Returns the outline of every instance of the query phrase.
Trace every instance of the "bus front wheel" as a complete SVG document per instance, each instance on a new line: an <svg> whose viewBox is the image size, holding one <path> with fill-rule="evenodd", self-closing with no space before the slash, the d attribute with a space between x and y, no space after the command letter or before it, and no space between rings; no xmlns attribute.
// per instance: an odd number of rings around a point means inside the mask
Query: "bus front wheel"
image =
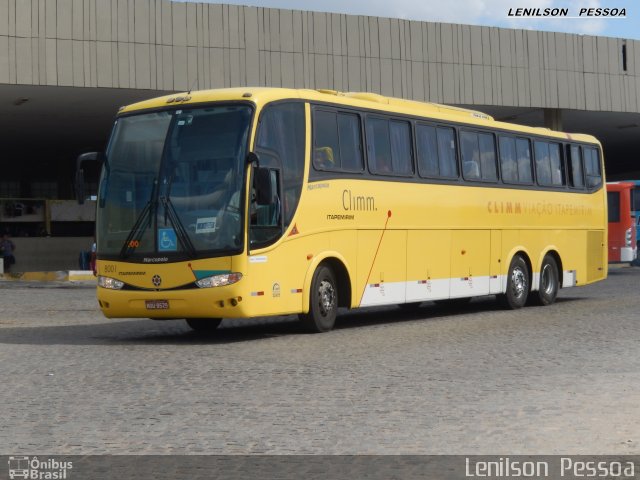
<svg viewBox="0 0 640 480"><path fill-rule="evenodd" d="M300 314L299 317L301 323L306 330L313 333L319 333L331 330L334 326L337 313L338 301L338 291L335 276L331 268L326 265L320 265L315 272L311 284L309 312L305 314Z"/></svg>
<svg viewBox="0 0 640 480"><path fill-rule="evenodd" d="M543 260L540 275L540 284L535 300L537 304L545 306L554 303L558 294L559 284L559 276L557 263L551 255L546 255Z"/></svg>
<svg viewBox="0 0 640 480"><path fill-rule="evenodd" d="M503 305L508 308L513 309L517 309L523 307L526 303L530 290L529 269L525 260L520 255L516 255L512 260L509 269L507 279L506 292L500 298Z"/></svg>
<svg viewBox="0 0 640 480"><path fill-rule="evenodd" d="M221 323L222 319L218 318L191 318L186 320L186 322L190 328L197 332L210 333L216 330Z"/></svg>

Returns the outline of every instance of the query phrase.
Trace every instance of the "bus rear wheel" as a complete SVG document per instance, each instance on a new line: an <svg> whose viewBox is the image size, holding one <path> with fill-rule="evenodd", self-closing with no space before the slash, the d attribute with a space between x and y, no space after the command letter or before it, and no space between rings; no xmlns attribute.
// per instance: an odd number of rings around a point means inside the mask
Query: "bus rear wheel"
<svg viewBox="0 0 640 480"><path fill-rule="evenodd" d="M500 296L501 303L507 308L512 309L517 309L523 307L526 303L530 290L529 269L525 260L520 255L516 255L512 260L508 272L506 290L505 294Z"/></svg>
<svg viewBox="0 0 640 480"><path fill-rule="evenodd" d="M311 283L309 313L304 314L300 314L299 317L301 323L306 330L312 333L318 333L330 331L333 328L337 314L338 300L338 291L335 276L331 268L326 265L320 265L315 272Z"/></svg>
<svg viewBox="0 0 640 480"><path fill-rule="evenodd" d="M540 282L539 289L535 298L534 299L536 304L546 306L555 302L559 288L559 275L557 263L551 255L546 255L543 260L540 275Z"/></svg>
<svg viewBox="0 0 640 480"><path fill-rule="evenodd" d="M190 328L197 332L206 333L210 333L216 330L221 323L222 319L218 318L192 318L188 319L184 319Z"/></svg>

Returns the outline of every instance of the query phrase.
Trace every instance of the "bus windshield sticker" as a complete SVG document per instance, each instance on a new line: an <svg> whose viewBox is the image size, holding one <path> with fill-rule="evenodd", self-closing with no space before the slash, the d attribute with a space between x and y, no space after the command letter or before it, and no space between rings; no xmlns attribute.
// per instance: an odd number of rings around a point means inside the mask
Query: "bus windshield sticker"
<svg viewBox="0 0 640 480"><path fill-rule="evenodd" d="M177 251L177 239L176 232L171 228L163 228L158 230L158 247L159 251Z"/></svg>
<svg viewBox="0 0 640 480"><path fill-rule="evenodd" d="M203 218L198 218L196 222L196 234L210 233L214 233L216 229L216 225L217 219L216 217L207 217Z"/></svg>

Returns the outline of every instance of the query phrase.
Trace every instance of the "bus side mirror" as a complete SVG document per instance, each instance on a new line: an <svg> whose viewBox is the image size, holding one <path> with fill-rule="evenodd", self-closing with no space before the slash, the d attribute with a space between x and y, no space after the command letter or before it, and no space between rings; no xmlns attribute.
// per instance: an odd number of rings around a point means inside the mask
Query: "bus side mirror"
<svg viewBox="0 0 640 480"><path fill-rule="evenodd" d="M254 174L256 193L256 201L257 205L271 205L273 202L274 193L273 186L271 179L271 169L264 167L258 167L254 169Z"/></svg>
<svg viewBox="0 0 640 480"><path fill-rule="evenodd" d="M247 164L257 167L259 166L259 159L258 155L254 152L249 152L247 155L246 160Z"/></svg>
<svg viewBox="0 0 640 480"><path fill-rule="evenodd" d="M84 169L79 168L76 170L75 181L75 191L76 197L78 204L82 205L84 204L85 196Z"/></svg>
<svg viewBox="0 0 640 480"><path fill-rule="evenodd" d="M99 162L101 165L104 161L104 154L101 152L87 152L89 153L84 153L78 156L76 164L75 187L75 191L78 204L83 205L85 198L85 188L84 171L81 165L85 162Z"/></svg>

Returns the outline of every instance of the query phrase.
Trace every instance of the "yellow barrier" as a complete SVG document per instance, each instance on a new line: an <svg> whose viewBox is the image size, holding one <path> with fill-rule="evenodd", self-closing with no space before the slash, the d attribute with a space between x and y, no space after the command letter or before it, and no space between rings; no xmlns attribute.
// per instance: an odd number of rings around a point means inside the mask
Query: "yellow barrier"
<svg viewBox="0 0 640 480"><path fill-rule="evenodd" d="M62 282L66 281L75 282L95 282L96 278L91 271L75 271L51 271L6 273L0 274L0 280L9 281L26 281L49 282L53 281Z"/></svg>

